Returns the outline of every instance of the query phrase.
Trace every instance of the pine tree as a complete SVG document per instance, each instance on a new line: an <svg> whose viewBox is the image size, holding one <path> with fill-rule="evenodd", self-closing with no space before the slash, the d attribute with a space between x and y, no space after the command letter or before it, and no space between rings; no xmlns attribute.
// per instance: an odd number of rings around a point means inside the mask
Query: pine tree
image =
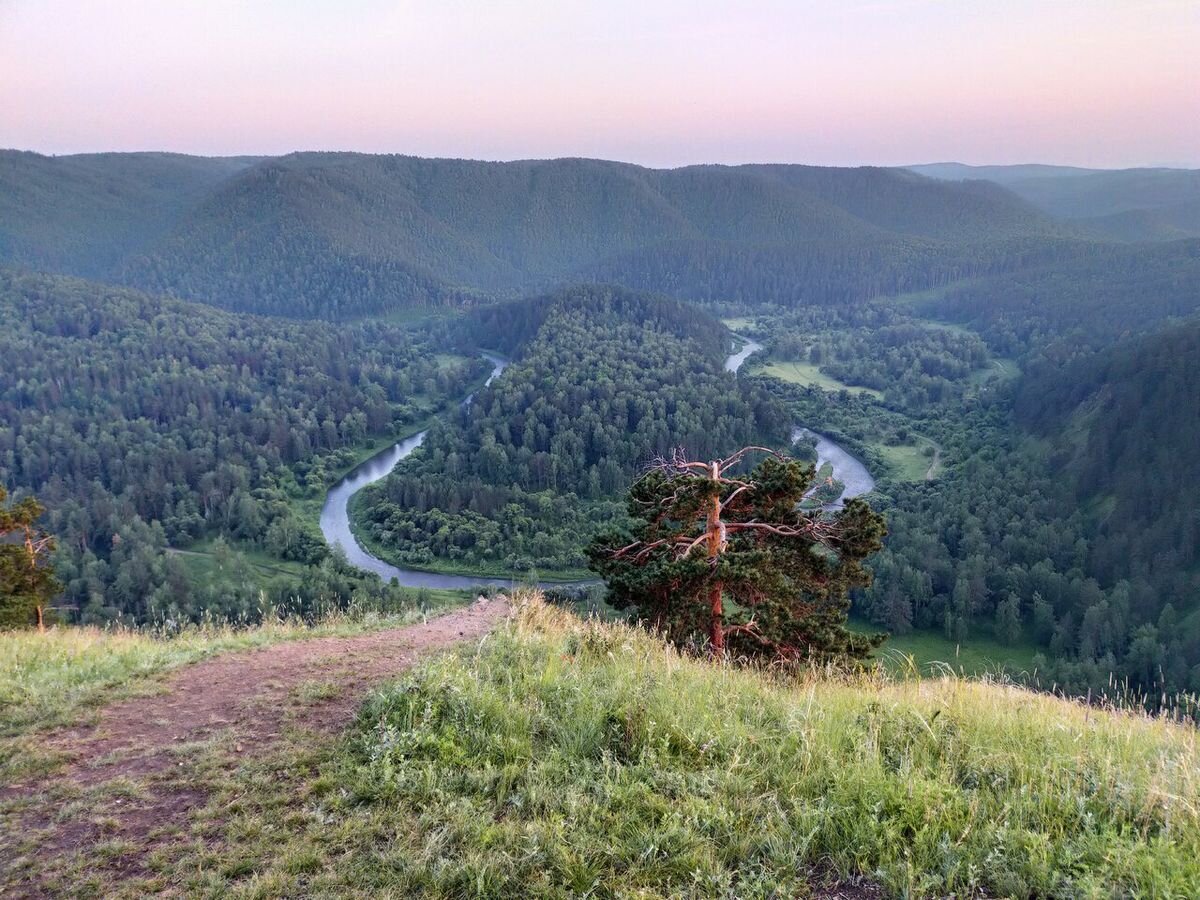
<svg viewBox="0 0 1200 900"><path fill-rule="evenodd" d="M635 526L632 534L600 536L588 550L592 567L606 579L614 606L634 609L641 618L679 644L706 638L712 653L800 660L862 659L882 643L884 636L857 634L846 629L850 588L871 583L863 559L880 548L886 532L882 518L860 499L853 499L834 515L801 510L799 504L813 482L813 466L750 446L725 459L712 462L693 461L678 451L671 459L660 459L630 489L628 505ZM747 477L733 474L748 454L757 450L769 454Z"/></svg>

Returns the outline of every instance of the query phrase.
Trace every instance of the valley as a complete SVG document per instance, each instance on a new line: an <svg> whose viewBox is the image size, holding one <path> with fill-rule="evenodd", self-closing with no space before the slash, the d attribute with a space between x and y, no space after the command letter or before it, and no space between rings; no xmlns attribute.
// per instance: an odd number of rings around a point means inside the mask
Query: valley
<svg viewBox="0 0 1200 900"><path fill-rule="evenodd" d="M864 2L275 3L8 0L0 13L0 898L17 900L408 900L1170 900L1200 897L1200 6L1200 0L1092 3Z"/></svg>
<svg viewBox="0 0 1200 900"><path fill-rule="evenodd" d="M1106 457L1153 459L1169 446L1186 458L1195 404L1186 376L1200 262L1194 239L1138 243L1099 238L1078 223L1137 197L1161 206L1163 179L1191 191L1185 175L1113 180L1113 200L1072 207L973 181L939 181L898 170L760 166L659 171L588 161L496 165L326 153L227 161L168 157L48 159L10 153L0 174L15 186L0 224L7 340L0 474L6 484L40 494L60 542L64 618L74 622L188 622L209 614L255 623L272 609L314 612L366 599L378 608L432 602L432 591L538 580L548 586L593 580L584 552L592 534L628 520L620 495L650 459L677 446L713 457L752 442L812 456L822 474L815 505L863 492L888 516L890 535L869 588L854 595L854 615L896 635L937 633L957 645L979 640L1035 647L1038 678L1074 693L1103 690L1111 674L1189 691L1200 669L1200 640L1171 626L1194 615L1196 542L1187 491L1165 494L1138 463L1109 466ZM229 224L253 207L285 237L246 272L187 259L228 258ZM1155 343L1171 347L1164 433L1142 415ZM378 202L402 195L422 198L421 232L398 232ZM536 178L542 231L510 227L524 178ZM315 279L303 289L269 273L270 265L303 260ZM473 220L447 202L449 184L478 186ZM84 357L111 360L107 377L80 380L75 364ZM495 366L475 354L481 346L512 362L502 378L479 390ZM102 238L93 225L117 204L123 227ZM209 381L203 392L168 360L174 354ZM166 300L110 283L177 290L186 300ZM1065 177L1054 197L1108 184ZM177 334L154 356L147 335L166 326ZM20 270L22 264L91 276L91 282ZM211 439L181 424L187 415L216 426ZM585 184L583 208L567 203L567 185ZM320 235L332 254L287 242ZM821 436L792 450L797 424ZM261 319L247 311L287 312L288 319ZM47 378L47 352L65 377ZM381 254L380 234L404 252ZM600 197L625 198L601 215ZM36 210L39 256L29 251Z"/></svg>

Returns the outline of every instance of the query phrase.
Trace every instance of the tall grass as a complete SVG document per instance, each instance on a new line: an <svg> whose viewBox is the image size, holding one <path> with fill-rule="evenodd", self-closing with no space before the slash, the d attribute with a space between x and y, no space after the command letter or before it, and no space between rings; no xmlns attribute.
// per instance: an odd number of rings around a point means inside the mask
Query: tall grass
<svg viewBox="0 0 1200 900"><path fill-rule="evenodd" d="M526 601L514 623L463 654L431 661L368 701L339 780L348 819L326 837L328 854L358 853L350 870L320 876L315 884L447 896L789 896L803 892L815 868L868 876L904 896L991 895L1026 897L1195 896L1200 880L1200 762L1194 729L1151 717L1095 709L1008 685L948 677L847 676L825 671L790 677L717 666L680 656L644 633L624 626L583 622L533 599Z"/></svg>

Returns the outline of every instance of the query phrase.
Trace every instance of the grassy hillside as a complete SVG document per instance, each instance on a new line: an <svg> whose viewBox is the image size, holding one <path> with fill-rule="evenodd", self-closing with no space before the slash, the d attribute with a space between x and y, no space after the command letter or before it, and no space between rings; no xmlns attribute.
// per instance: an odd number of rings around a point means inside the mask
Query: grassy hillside
<svg viewBox="0 0 1200 900"><path fill-rule="evenodd" d="M1090 549L1095 566L1108 577L1128 577L1129 560L1154 559L1156 574L1164 582L1171 578L1178 587L1163 599L1185 600L1180 612L1193 612L1200 578L1194 567L1199 558L1195 486L1200 483L1200 388L1200 321L1193 319L1116 345L1090 356L1040 359L1022 382L1015 402L1020 420L1058 447L1057 469L1070 480L1081 503L1104 500L1105 515ZM1200 661L1200 636L1163 634L1164 639L1183 642L1189 666Z"/></svg>
<svg viewBox="0 0 1200 900"><path fill-rule="evenodd" d="M761 896L794 893L812 865L870 875L898 893L941 896L981 889L993 895L1107 896L1112 892L1184 894L1199 876L1195 734L1163 723L1093 711L1012 688L953 679L897 682L814 674L793 683L681 659L635 630L577 622L533 602L513 627L472 653L426 666L410 680L369 700L343 776L379 833L396 828L396 884L449 895L475 884L498 896L522 886L533 896L620 882L628 893ZM405 863L403 851L426 851Z"/></svg>
<svg viewBox="0 0 1200 900"><path fill-rule="evenodd" d="M796 896L825 879L864 876L897 896L1186 896L1200 877L1196 734L1190 727L1080 706L1002 685L948 678L904 681L814 673L792 681L681 658L641 632L580 621L534 601L527 602L512 625L453 656L428 661L405 680L370 697L347 741L295 747L228 775L198 820L208 839L158 863L151 883L215 895L430 896ZM284 764L292 776L281 780L268 773Z"/></svg>
<svg viewBox="0 0 1200 900"><path fill-rule="evenodd" d="M640 630L583 621L527 595L510 624L450 655L425 661L413 673L367 697L356 726L340 739L307 731L220 768L221 747L195 750L210 794L192 813L192 829L157 847L151 866L124 868L128 881L112 882L104 847L86 848L67 872L113 897L165 890L212 896L247 896L728 897L802 896L829 880L880 884L888 897L1000 896L1033 897L1187 896L1200 877L1200 760L1193 726L1082 706L1002 684L951 678L904 679L814 671L795 678L719 666L679 656ZM48 661L31 666L40 684L61 686L117 656L126 672L137 666L143 643L85 632L55 636ZM9 691L17 665L0 670L0 686ZM199 652L190 638L174 651L181 657Z"/></svg>
<svg viewBox="0 0 1200 900"><path fill-rule="evenodd" d="M266 621L250 628L213 624L191 626L174 632L65 626L52 628L43 634L32 631L0 631L0 785L57 767L60 749L45 738L46 731L88 720L99 707L127 697L145 696L160 690L158 675L217 654L322 636L348 636L422 620L431 612L461 604L465 597L434 591L426 607L414 602L390 615L358 611L328 613L313 623L296 618Z"/></svg>

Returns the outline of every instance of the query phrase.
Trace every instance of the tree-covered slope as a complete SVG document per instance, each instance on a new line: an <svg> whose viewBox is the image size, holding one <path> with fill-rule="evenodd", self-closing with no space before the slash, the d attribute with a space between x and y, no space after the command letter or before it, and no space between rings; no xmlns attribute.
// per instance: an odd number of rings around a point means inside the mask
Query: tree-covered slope
<svg viewBox="0 0 1200 900"><path fill-rule="evenodd" d="M433 426L422 448L381 483L365 488L356 516L374 548L408 564L483 568L503 574L514 569L581 568L588 536L624 514L620 494L651 457L681 446L703 458L719 458L747 444L787 440L789 425L781 409L722 370L724 328L684 303L610 287L594 286L569 289L544 299L488 313L476 328L481 336L493 327L525 336L514 363L455 418Z"/></svg>
<svg viewBox="0 0 1200 900"><path fill-rule="evenodd" d="M1080 225L1088 231L1108 239L1126 241L1168 241L1200 237L1200 193L1190 199L1168 205L1146 209L1132 209L1079 220Z"/></svg>
<svg viewBox="0 0 1200 900"><path fill-rule="evenodd" d="M1022 269L956 285L921 305L926 312L967 325L983 334L991 345L1006 355L1017 355L1055 344L1067 353L1109 345L1124 335L1151 329L1165 319L1186 317L1200 311L1200 241L1194 239L1153 245L1075 245L1055 260L1034 264Z"/></svg>
<svg viewBox="0 0 1200 900"><path fill-rule="evenodd" d="M290 507L288 491L325 491L328 471L350 461L337 455L371 435L390 434L425 416L442 398L458 398L479 371L474 365L441 367L429 348L400 328L374 323L339 327L245 316L66 277L15 274L0 268L0 482L16 492L35 492L48 508L47 525L59 538L58 574L66 586L66 601L90 621L122 615L138 621L157 616L250 615L258 598L191 596L180 560L163 555L166 548L221 534L271 551L277 557L309 563L326 555L324 543L304 527Z"/></svg>
<svg viewBox="0 0 1200 900"><path fill-rule="evenodd" d="M1099 239L1129 241L1158 241L1200 236L1200 216L1196 213L1200 199L1200 170L1156 168L1097 170L1031 165L997 166L967 166L950 163L908 167L912 171L934 178L969 183L968 179L984 179L1003 186L1037 208L1061 220L1072 220L1085 232Z"/></svg>
<svg viewBox="0 0 1200 900"><path fill-rule="evenodd" d="M805 290L818 300L871 294L879 269L898 267L909 252L920 258L911 279L921 285L960 262L962 242L1060 236L1065 229L995 186L953 185L891 170L794 167L695 167L665 171L591 160L500 163L344 154L299 154L265 163L226 184L186 221L171 239L131 265L128 276L136 282L214 301L277 312L331 315L404 305L450 302L465 293L520 294L586 275L700 299L712 293L696 282L749 266L758 274L741 289L751 301L796 302L800 285L770 276L761 258L797 257L812 275ZM351 290L343 271L356 270L367 289ZM834 280L849 283L830 294L824 286ZM290 277L299 259L306 266L302 278Z"/></svg>
<svg viewBox="0 0 1200 900"><path fill-rule="evenodd" d="M994 184L944 182L893 169L789 166L697 166L665 171L597 160L568 159L503 163L339 153L304 153L263 160L210 160L152 154L52 158L9 152L3 158L3 181L12 186L0 232L0 261L118 281L237 309L301 317L345 318L393 308L469 302L480 295L517 296L591 277L695 299L737 297L751 303L839 302L944 283L962 275L1020 263L1009 245L1074 237L1075 233Z"/></svg>
<svg viewBox="0 0 1200 900"><path fill-rule="evenodd" d="M1164 588L1165 598L1181 598L1200 589L1195 567L1200 558L1200 389L1200 321L1192 320L1081 358L1062 361L1051 358L1041 360L1028 371L1015 403L1021 421L1060 447L1057 469L1070 477L1080 503L1097 505L1102 511L1091 553L1095 570L1107 579L1152 575ZM1190 663L1200 664L1200 647L1191 647ZM1183 612L1200 612L1194 601Z"/></svg>
<svg viewBox="0 0 1200 900"><path fill-rule="evenodd" d="M51 157L25 152L0 150L0 263L15 263L37 269L102 279L115 279L128 255L145 250L170 230L182 215L222 181L256 162L249 158L209 158L160 153L114 153Z"/></svg>

